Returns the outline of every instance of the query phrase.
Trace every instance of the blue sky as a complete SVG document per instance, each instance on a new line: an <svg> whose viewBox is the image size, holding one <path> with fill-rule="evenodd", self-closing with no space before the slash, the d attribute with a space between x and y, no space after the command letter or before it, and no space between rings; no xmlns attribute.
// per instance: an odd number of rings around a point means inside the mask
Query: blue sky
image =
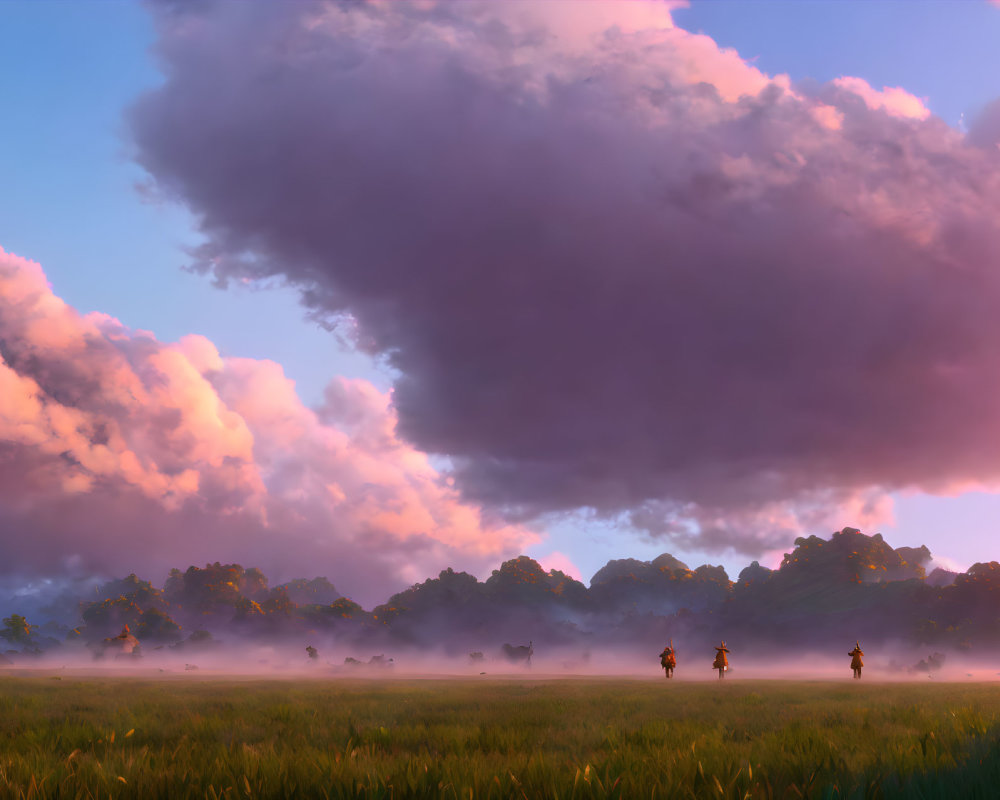
<svg viewBox="0 0 1000 800"><path fill-rule="evenodd" d="M7 2L0 4L0 105L4 134L0 158L0 247L41 263L58 295L82 311L98 310L117 317L130 327L151 330L162 340L174 340L188 333L204 333L226 354L271 359L281 363L307 403L319 402L324 384L336 374L364 377L387 389L392 378L304 317L292 289L216 289L207 278L183 271L185 248L199 241L188 214L174 205L147 201L135 187L144 177L130 161L122 117L132 100L160 79L150 49L155 32L140 4L120 2ZM767 73L788 73L792 79L826 81L844 75L863 77L875 87L900 86L925 99L932 111L955 127L1000 93L1000 7L984 2L760 2L705 0L675 13L678 24L736 49ZM994 533L1000 518L1000 497L978 494L957 498L897 497L897 527L882 530L895 546L925 544L961 566L998 557ZM586 578L611 557L651 558L668 548L607 524L572 518L553 525L548 541L534 551L537 556L554 549L571 557ZM721 562L734 574L747 559L693 553L680 554L688 563Z"/></svg>
<svg viewBox="0 0 1000 800"><path fill-rule="evenodd" d="M704 0L674 13L677 23L688 30L706 33L722 46L733 48L768 74L787 73L794 81L809 79L824 82L843 76L864 77L873 87L900 86L927 100L928 107L951 125L958 125L962 115L974 114L981 106L1000 95L1000 58L996 44L1000 35L1000 7L987 2L923 0L858 1L848 0L751 0Z"/></svg>
<svg viewBox="0 0 1000 800"><path fill-rule="evenodd" d="M294 293L277 287L267 291L214 289L208 280L181 270L187 259L183 249L199 241L188 215L176 205L148 201L136 188L144 173L130 162L122 113L140 92L156 84L160 77L149 51L155 34L149 17L140 4L120 2L17 2L0 4L0 92L5 120L5 145L0 154L0 177L8 189L0 200L0 247L40 262L58 294L81 311L101 311L117 317L131 327L153 331L161 339L174 340L190 332L210 337L225 354L270 358L284 365L306 400L317 402L330 375L340 372L363 376L387 387L387 379L364 358L351 353L317 325L304 321Z"/></svg>

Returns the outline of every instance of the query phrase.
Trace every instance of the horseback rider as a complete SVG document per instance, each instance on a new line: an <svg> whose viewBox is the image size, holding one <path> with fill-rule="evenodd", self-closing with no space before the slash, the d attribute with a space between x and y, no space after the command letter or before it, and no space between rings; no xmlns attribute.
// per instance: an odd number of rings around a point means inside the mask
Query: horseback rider
<svg viewBox="0 0 1000 800"><path fill-rule="evenodd" d="M660 662L665 671L665 674L668 679L672 678L674 669L676 665L676 658L671 638L669 643L660 654Z"/></svg>
<svg viewBox="0 0 1000 800"><path fill-rule="evenodd" d="M729 652L727 648L724 640L721 641L721 646L715 647L717 652L711 668L718 670L720 681L724 678L725 673L728 669L728 662L726 654Z"/></svg>
<svg viewBox="0 0 1000 800"><path fill-rule="evenodd" d="M864 654L860 647L859 639L854 649L847 654L852 657L851 665L854 679L860 679L863 665L862 657Z"/></svg>

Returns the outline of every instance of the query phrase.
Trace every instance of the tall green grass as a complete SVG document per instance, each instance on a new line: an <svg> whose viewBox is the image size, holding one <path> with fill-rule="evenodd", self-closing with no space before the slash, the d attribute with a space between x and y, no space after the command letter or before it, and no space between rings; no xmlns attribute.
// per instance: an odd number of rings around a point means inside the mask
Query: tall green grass
<svg viewBox="0 0 1000 800"><path fill-rule="evenodd" d="M509 798L896 798L1000 797L1000 689L989 685L751 682L705 683L611 680L500 681L496 680L290 681L47 679L0 676L0 797L23 798Z"/></svg>

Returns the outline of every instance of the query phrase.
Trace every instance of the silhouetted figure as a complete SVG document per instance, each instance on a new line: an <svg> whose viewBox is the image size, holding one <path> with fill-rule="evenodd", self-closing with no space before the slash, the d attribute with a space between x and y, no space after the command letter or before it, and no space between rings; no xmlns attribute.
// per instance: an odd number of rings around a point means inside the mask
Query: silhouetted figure
<svg viewBox="0 0 1000 800"><path fill-rule="evenodd" d="M720 646L715 648L717 652L713 664L713 669L717 669L719 673L719 679L722 680L728 668L727 652L729 652L723 639Z"/></svg>
<svg viewBox="0 0 1000 800"><path fill-rule="evenodd" d="M862 657L864 654L860 647L859 641L856 641L856 645L854 649L847 654L852 657L851 665L854 679L860 679L863 665Z"/></svg>
<svg viewBox="0 0 1000 800"><path fill-rule="evenodd" d="M310 645L306 647L306 651L309 659L312 660L318 660L318 653L317 649Z"/></svg>
<svg viewBox="0 0 1000 800"><path fill-rule="evenodd" d="M660 655L660 662L665 671L666 678L672 678L674 669L676 665L675 653L671 639Z"/></svg>

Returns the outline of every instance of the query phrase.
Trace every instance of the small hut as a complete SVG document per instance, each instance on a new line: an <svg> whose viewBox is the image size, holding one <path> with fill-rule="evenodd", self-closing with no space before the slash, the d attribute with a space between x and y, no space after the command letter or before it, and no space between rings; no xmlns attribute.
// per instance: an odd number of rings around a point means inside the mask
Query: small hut
<svg viewBox="0 0 1000 800"><path fill-rule="evenodd" d="M141 654L141 648L138 640L135 636L131 634L128 625L125 625L119 635L114 637L104 639L102 643L104 654L116 657L139 657Z"/></svg>

